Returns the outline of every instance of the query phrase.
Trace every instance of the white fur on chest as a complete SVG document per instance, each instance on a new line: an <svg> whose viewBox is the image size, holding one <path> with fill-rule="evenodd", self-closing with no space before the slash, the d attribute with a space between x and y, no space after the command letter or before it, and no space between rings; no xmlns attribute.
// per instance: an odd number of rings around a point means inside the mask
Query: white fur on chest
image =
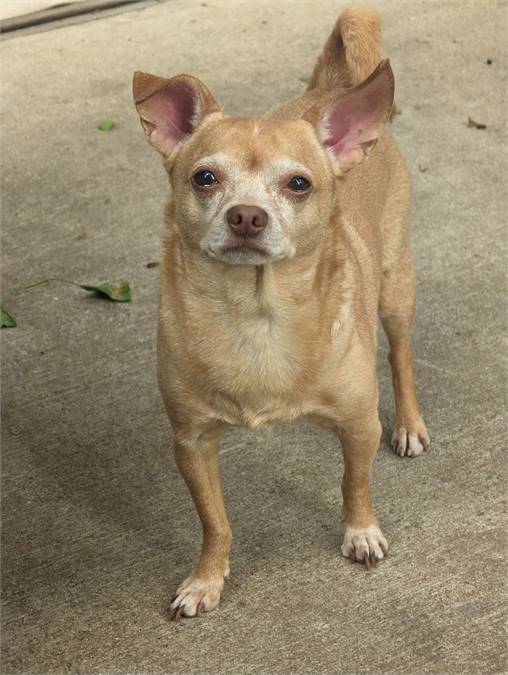
<svg viewBox="0 0 508 675"><path fill-rule="evenodd" d="M265 396L278 396L290 392L301 367L298 356L300 351L298 343L290 334L289 330L279 321L267 315L237 321L228 326L223 326L220 351L224 369L220 379L225 389L233 395L253 399Z"/></svg>
<svg viewBox="0 0 508 675"><path fill-rule="evenodd" d="M213 415L230 424L254 427L278 420L299 416L299 404L295 402L297 398L297 385L303 367L300 344L282 318L275 318L267 312L248 317L228 311L220 320L220 328L216 324L215 339L206 354L199 355L207 361L208 390L212 396Z"/></svg>

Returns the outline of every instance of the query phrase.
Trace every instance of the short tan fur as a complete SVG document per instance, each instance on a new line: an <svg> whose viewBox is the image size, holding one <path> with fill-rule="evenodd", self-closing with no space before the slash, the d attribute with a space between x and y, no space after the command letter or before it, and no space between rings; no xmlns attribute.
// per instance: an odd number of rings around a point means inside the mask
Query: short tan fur
<svg viewBox="0 0 508 675"><path fill-rule="evenodd" d="M144 73L134 74L134 99L147 139L162 154L173 193L166 209L166 231L160 283L158 342L158 381L173 431L174 455L192 496L203 527L202 554L194 571L180 586L171 605L173 618L199 615L216 607L227 576L232 536L224 505L218 460L219 439L227 425L256 427L280 420L305 419L334 429L343 447L345 469L342 483L345 529L342 554L369 567L385 557L388 546L375 517L370 496L371 466L380 441L376 360L378 315L388 336L396 407L392 446L402 456L418 456L430 442L416 399L410 334L415 302L415 280L409 243L410 183L405 162L387 128L392 114L394 84L390 63L381 59L379 18L371 9L351 7L341 14L318 60L307 92L300 98L258 119L226 117L203 82L185 74L168 80Z"/></svg>

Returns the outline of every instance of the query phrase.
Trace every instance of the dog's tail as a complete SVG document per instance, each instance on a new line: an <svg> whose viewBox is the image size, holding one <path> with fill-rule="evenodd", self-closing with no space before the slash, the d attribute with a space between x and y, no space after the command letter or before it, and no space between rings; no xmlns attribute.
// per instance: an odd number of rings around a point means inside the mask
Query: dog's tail
<svg viewBox="0 0 508 675"><path fill-rule="evenodd" d="M352 6L342 12L325 44L316 64L305 94L291 102L269 113L264 117L274 120L300 119L307 110L332 96L336 97L365 81L382 60L380 20L377 12L366 7Z"/></svg>
<svg viewBox="0 0 508 675"><path fill-rule="evenodd" d="M317 62L308 86L308 90L333 90L348 89L355 86L365 80L373 71L382 59L381 50L381 32L379 15L375 10L361 6L351 6L343 11L337 20Z"/></svg>

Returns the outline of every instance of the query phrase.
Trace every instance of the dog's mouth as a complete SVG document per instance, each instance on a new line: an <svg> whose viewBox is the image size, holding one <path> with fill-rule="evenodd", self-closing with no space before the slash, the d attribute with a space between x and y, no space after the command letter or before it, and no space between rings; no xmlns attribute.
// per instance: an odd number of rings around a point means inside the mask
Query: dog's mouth
<svg viewBox="0 0 508 675"><path fill-rule="evenodd" d="M266 255L269 255L269 251L263 243L257 239L253 238L245 238L233 236L226 241L222 249L223 253L233 252L244 253L248 253L252 251Z"/></svg>
<svg viewBox="0 0 508 675"><path fill-rule="evenodd" d="M283 246L280 242L273 242L267 241L265 237L260 236L256 237L243 237L231 233L226 238L219 242L211 242L204 240L201 244L201 249L213 258L232 264L261 265L294 255L294 247L287 245Z"/></svg>

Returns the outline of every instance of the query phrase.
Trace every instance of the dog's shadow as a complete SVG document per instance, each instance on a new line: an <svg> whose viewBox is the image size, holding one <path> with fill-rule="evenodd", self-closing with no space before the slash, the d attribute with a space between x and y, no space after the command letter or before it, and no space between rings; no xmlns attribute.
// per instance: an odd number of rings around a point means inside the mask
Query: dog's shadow
<svg viewBox="0 0 508 675"><path fill-rule="evenodd" d="M239 581L274 559L286 562L306 554L313 549L338 555L343 532L341 482L344 465L341 446L336 434L323 428L297 423L274 426L266 431L247 433L247 437L235 452L226 452L222 462L227 507L235 536L233 550L234 578ZM380 414L384 428L380 451L383 455L391 452L389 444L391 416L389 412L382 410Z"/></svg>
<svg viewBox="0 0 508 675"><path fill-rule="evenodd" d="M107 409L103 397L89 400L87 408L82 407L82 394L70 394L65 405L47 406L46 428L52 431L41 441L37 434L37 410L23 416L18 431L44 485L56 491L60 505L64 501L74 523L63 550L58 547L59 535L55 536L55 549L47 556L61 559L60 571L63 581L74 574L75 553L79 552L81 564L88 559L91 567L105 563L103 546L116 551L110 565L119 565L117 555L125 548L125 559L145 560L147 569L157 557L152 573L161 577L153 582L168 591L163 604L197 561L201 544L201 534L196 511L172 457L170 430L153 382L144 379L137 382L137 397L124 397L124 408ZM228 432L221 446L221 462L227 507L235 538L232 554L232 569L235 581L241 582L275 559L287 562L314 548L338 554L342 530L340 485L343 463L339 440L331 431L297 423L280 425L258 431L235 429ZM47 527L46 542L51 540L52 530ZM86 552L82 550L82 539L86 539ZM124 386L131 392L131 382ZM117 390L112 400L122 393Z"/></svg>

